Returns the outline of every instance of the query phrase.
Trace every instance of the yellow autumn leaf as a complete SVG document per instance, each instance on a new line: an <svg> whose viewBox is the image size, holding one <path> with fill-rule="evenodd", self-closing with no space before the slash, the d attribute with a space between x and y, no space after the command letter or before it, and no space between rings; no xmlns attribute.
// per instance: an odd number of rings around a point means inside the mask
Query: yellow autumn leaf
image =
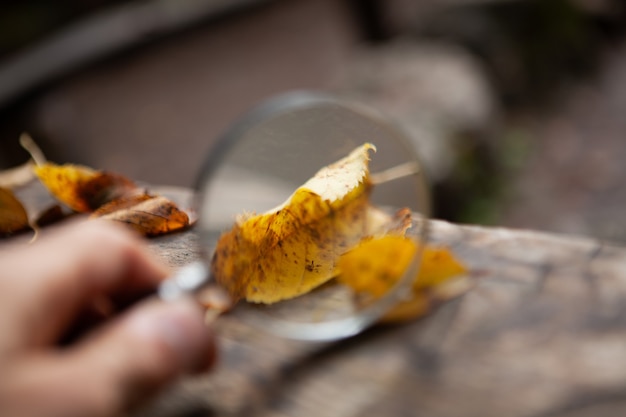
<svg viewBox="0 0 626 417"><path fill-rule="evenodd" d="M119 174L105 171L100 171L84 166L71 164L59 165L47 161L43 153L28 134L23 134L20 138L21 145L29 152L36 165L32 170L42 183L57 200L76 212L82 213L91 212L91 218L99 218L126 224L145 236L155 236L185 229L191 225L189 215L178 207L175 203L167 198L151 194L139 187L131 180ZM61 207L53 206L39 217L35 224L40 225L47 224L66 217Z"/></svg>
<svg viewBox="0 0 626 417"><path fill-rule="evenodd" d="M339 256L361 240L368 232L368 197L371 186L369 179L369 151L376 148L370 144L364 144L353 151L346 157L321 169L281 205L263 214L240 216L231 230L220 237L211 264L212 274L221 285L225 287L234 298L243 298L248 301L269 304L301 295L324 283L336 275L336 262Z"/></svg>
<svg viewBox="0 0 626 417"><path fill-rule="evenodd" d="M405 274L418 249L418 243L406 236L391 234L366 240L352 250L341 256L338 262L339 275L338 280L351 288L367 303L379 298L388 292ZM383 321L402 321L421 316L431 310L434 304L455 297L466 290L468 282L462 276L466 273L466 269L447 248L428 246L423 247L420 269L412 284L410 298L396 306L383 317Z"/></svg>
<svg viewBox="0 0 626 417"><path fill-rule="evenodd" d="M431 246L427 245L424 249L422 262L420 266L420 270L418 276L413 285L414 290L419 290L431 288L435 288L449 281L450 279L467 273L466 267L460 262L448 248Z"/></svg>
<svg viewBox="0 0 626 417"><path fill-rule="evenodd" d="M78 212L90 212L113 200L126 196L137 191L136 185L128 179L120 175L112 173L97 171L84 166L70 164L60 165L47 162L34 167L35 174L57 200Z"/></svg>

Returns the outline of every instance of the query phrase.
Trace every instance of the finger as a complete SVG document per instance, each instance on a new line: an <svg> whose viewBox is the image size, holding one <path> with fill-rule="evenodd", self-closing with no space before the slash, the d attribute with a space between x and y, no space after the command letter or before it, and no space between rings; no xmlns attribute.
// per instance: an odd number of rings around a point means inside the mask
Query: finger
<svg viewBox="0 0 626 417"><path fill-rule="evenodd" d="M167 275L167 270L152 257L142 241L126 230L96 220L72 225L56 231L32 246L4 253L0 260L2 267L0 282L0 299L11 313L10 321L0 318L0 324L9 326L18 343L35 344L51 343L59 337L77 314L88 304L102 295L118 292L123 288L134 290L148 286L154 286Z"/></svg>
<svg viewBox="0 0 626 417"><path fill-rule="evenodd" d="M14 411L22 411L11 415L82 416L107 416L116 415L137 405L159 391L166 384L182 374L206 370L215 361L215 348L211 332L204 326L200 309L188 301L167 303L151 301L134 308L129 313L109 323L107 327L72 349L64 351L62 358L52 357L45 361L30 361L25 371L5 379L8 386L3 389L0 382L0 403L4 399L10 406L12 398L22 399L21 407L31 407L26 410L15 407ZM25 404L23 398L32 398Z"/></svg>
<svg viewBox="0 0 626 417"><path fill-rule="evenodd" d="M127 407L153 394L167 383L182 374L195 373L206 370L214 364L216 352L212 334L204 323L203 311L195 302L187 300L169 303L152 300L142 304L120 320L87 340L80 346L76 360L83 363L84 368L91 368L104 387L115 387L112 395L118 407Z"/></svg>

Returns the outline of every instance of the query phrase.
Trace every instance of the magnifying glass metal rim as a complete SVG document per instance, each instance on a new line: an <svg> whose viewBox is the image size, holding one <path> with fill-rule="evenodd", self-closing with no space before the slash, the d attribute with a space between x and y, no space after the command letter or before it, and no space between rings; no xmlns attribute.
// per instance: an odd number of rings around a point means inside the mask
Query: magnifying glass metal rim
<svg viewBox="0 0 626 417"><path fill-rule="evenodd" d="M204 193L213 176L226 159L229 153L242 137L251 129L274 117L290 112L321 106L335 106L349 110L373 121L390 132L403 145L407 152L413 152L409 157L419 163L419 157L404 132L379 113L363 105L325 93L305 91L295 91L270 98L251 110L241 118L219 138L214 148L205 160L195 184L196 194L196 207L200 207L205 197ZM256 327L286 338L314 341L331 341L356 335L381 317L395 305L405 299L418 272L422 256L421 251L424 245L418 245L418 252L406 272L404 277L393 289L370 305L350 316L326 321L312 322L291 321L275 318L270 318L264 314L246 314L246 320ZM421 242L426 242L428 237L428 221L431 207L430 196L424 171L415 174L417 187L416 191L421 204L421 213L422 219L416 238ZM201 246L208 239L201 215L198 220L197 229ZM208 278L208 259L212 254L204 253L204 273ZM188 277L186 281L195 286L201 285L198 281ZM188 268L199 275L200 265Z"/></svg>

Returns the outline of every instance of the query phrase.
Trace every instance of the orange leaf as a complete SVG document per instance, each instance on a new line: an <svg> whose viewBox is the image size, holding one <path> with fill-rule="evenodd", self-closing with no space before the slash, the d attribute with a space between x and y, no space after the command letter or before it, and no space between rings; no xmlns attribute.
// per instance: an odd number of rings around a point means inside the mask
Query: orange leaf
<svg viewBox="0 0 626 417"><path fill-rule="evenodd" d="M60 166L46 161L45 156L29 136L25 134L19 139L22 146L27 149L37 164L34 168L34 173L55 198L76 212L93 212L92 217L115 221L127 224L145 236L153 236L180 230L189 226L190 222L187 214L179 209L176 204L166 198L147 194L132 181L118 174L95 170L84 166L68 164ZM58 220L65 216L61 207L54 207L42 214L38 222L44 224Z"/></svg>
<svg viewBox="0 0 626 417"><path fill-rule="evenodd" d="M0 235L7 236L26 229L30 227L27 212L21 203L9 189L0 187Z"/></svg>
<svg viewBox="0 0 626 417"><path fill-rule="evenodd" d="M189 226L189 218L187 214L181 210L171 201L164 197L158 196L151 196L143 194L113 201L103 207L92 214L93 218L100 218L120 222L128 225L145 236L154 236L181 230Z"/></svg>
<svg viewBox="0 0 626 417"><path fill-rule="evenodd" d="M35 173L56 199L77 212L90 212L111 201L141 191L132 181L118 174L96 171L87 167L69 164L63 165L58 165L50 163L45 163L34 168Z"/></svg>

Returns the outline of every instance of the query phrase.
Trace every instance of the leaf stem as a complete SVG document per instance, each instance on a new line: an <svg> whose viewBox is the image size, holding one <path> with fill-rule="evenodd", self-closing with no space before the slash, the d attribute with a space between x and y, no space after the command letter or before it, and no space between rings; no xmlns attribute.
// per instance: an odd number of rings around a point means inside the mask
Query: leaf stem
<svg viewBox="0 0 626 417"><path fill-rule="evenodd" d="M373 184L376 185L402 178L412 175L419 174L421 171L419 164L415 161L411 161L390 168L370 175L370 179Z"/></svg>
<svg viewBox="0 0 626 417"><path fill-rule="evenodd" d="M20 145L29 153L36 165L40 166L46 163L47 159L42 151L28 133L21 133L19 140Z"/></svg>

